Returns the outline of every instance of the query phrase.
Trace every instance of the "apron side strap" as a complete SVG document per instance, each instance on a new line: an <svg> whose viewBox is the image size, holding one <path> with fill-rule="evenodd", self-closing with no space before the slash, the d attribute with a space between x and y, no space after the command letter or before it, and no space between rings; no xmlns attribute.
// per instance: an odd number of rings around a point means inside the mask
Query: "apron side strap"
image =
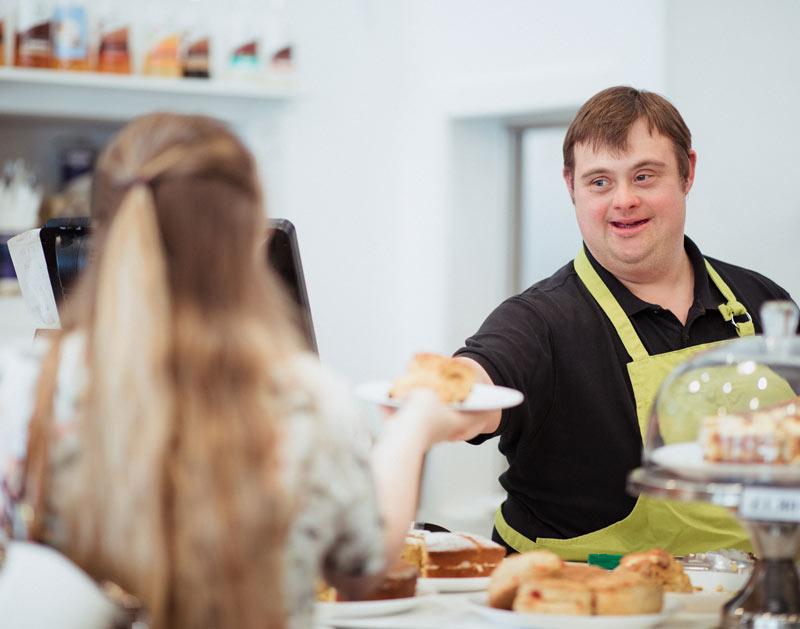
<svg viewBox="0 0 800 629"><path fill-rule="evenodd" d="M751 315L747 311L744 305L735 298L734 294L707 260L705 260L706 268L710 277L716 286L728 301L718 306L719 311L726 322L731 322L736 329L738 336L751 336L755 334L754 326ZM736 321L737 317L744 317L744 320Z"/></svg>
<svg viewBox="0 0 800 629"><path fill-rule="evenodd" d="M743 304L737 301L721 304L718 308L725 321L730 321L736 329L739 336L749 336L754 334L754 326L751 315L747 311ZM745 317L744 321L737 321L735 317Z"/></svg>

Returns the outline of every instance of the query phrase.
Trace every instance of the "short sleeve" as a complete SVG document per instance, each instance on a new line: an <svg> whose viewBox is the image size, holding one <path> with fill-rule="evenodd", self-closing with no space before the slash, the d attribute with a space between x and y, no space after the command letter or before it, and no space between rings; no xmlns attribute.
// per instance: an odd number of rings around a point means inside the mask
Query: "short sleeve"
<svg viewBox="0 0 800 629"><path fill-rule="evenodd" d="M502 433L508 438L513 438L513 433L524 425L526 430L534 430L550 410L554 391L552 339L549 322L541 315L531 294L525 293L506 300L492 312L474 335L466 340L465 346L457 351L456 355L473 359L484 368L494 384L519 389L525 396L526 403L517 407L504 410L497 430L494 434L480 435L470 442L478 443Z"/></svg>

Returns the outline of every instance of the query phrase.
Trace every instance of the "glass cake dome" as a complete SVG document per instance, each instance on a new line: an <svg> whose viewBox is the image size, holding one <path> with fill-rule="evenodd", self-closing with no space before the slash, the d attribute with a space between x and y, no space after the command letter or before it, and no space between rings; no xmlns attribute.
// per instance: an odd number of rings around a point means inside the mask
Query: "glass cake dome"
<svg viewBox="0 0 800 629"><path fill-rule="evenodd" d="M694 356L674 369L662 383L651 410L644 450L645 466L659 466L681 477L704 481L729 481L797 485L800 481L800 339L796 334L798 323L798 308L790 301L766 302L761 313L765 334L723 342Z"/></svg>

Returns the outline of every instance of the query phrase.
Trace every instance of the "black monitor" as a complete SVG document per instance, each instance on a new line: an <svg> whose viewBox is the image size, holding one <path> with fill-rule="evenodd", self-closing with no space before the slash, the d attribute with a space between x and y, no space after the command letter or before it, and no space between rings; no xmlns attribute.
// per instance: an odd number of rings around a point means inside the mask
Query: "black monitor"
<svg viewBox="0 0 800 629"><path fill-rule="evenodd" d="M57 307L68 299L75 280L88 261L90 253L90 218L51 219L40 231L40 237L50 280ZM316 341L295 227L288 219L268 219L270 237L266 261L274 269L297 305L304 334L309 346L316 352L317 348Z"/></svg>

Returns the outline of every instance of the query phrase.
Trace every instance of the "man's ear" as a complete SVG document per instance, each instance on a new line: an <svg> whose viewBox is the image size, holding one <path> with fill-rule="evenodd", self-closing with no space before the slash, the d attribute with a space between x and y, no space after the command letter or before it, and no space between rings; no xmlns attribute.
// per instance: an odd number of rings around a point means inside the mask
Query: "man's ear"
<svg viewBox="0 0 800 629"><path fill-rule="evenodd" d="M689 164L689 169L684 188L684 194L688 194L693 184L695 173L697 156L695 150L688 150Z"/></svg>
<svg viewBox="0 0 800 629"><path fill-rule="evenodd" d="M565 182L571 199L573 203L575 203L574 190L574 174L572 170L564 168L562 172L562 176Z"/></svg>

